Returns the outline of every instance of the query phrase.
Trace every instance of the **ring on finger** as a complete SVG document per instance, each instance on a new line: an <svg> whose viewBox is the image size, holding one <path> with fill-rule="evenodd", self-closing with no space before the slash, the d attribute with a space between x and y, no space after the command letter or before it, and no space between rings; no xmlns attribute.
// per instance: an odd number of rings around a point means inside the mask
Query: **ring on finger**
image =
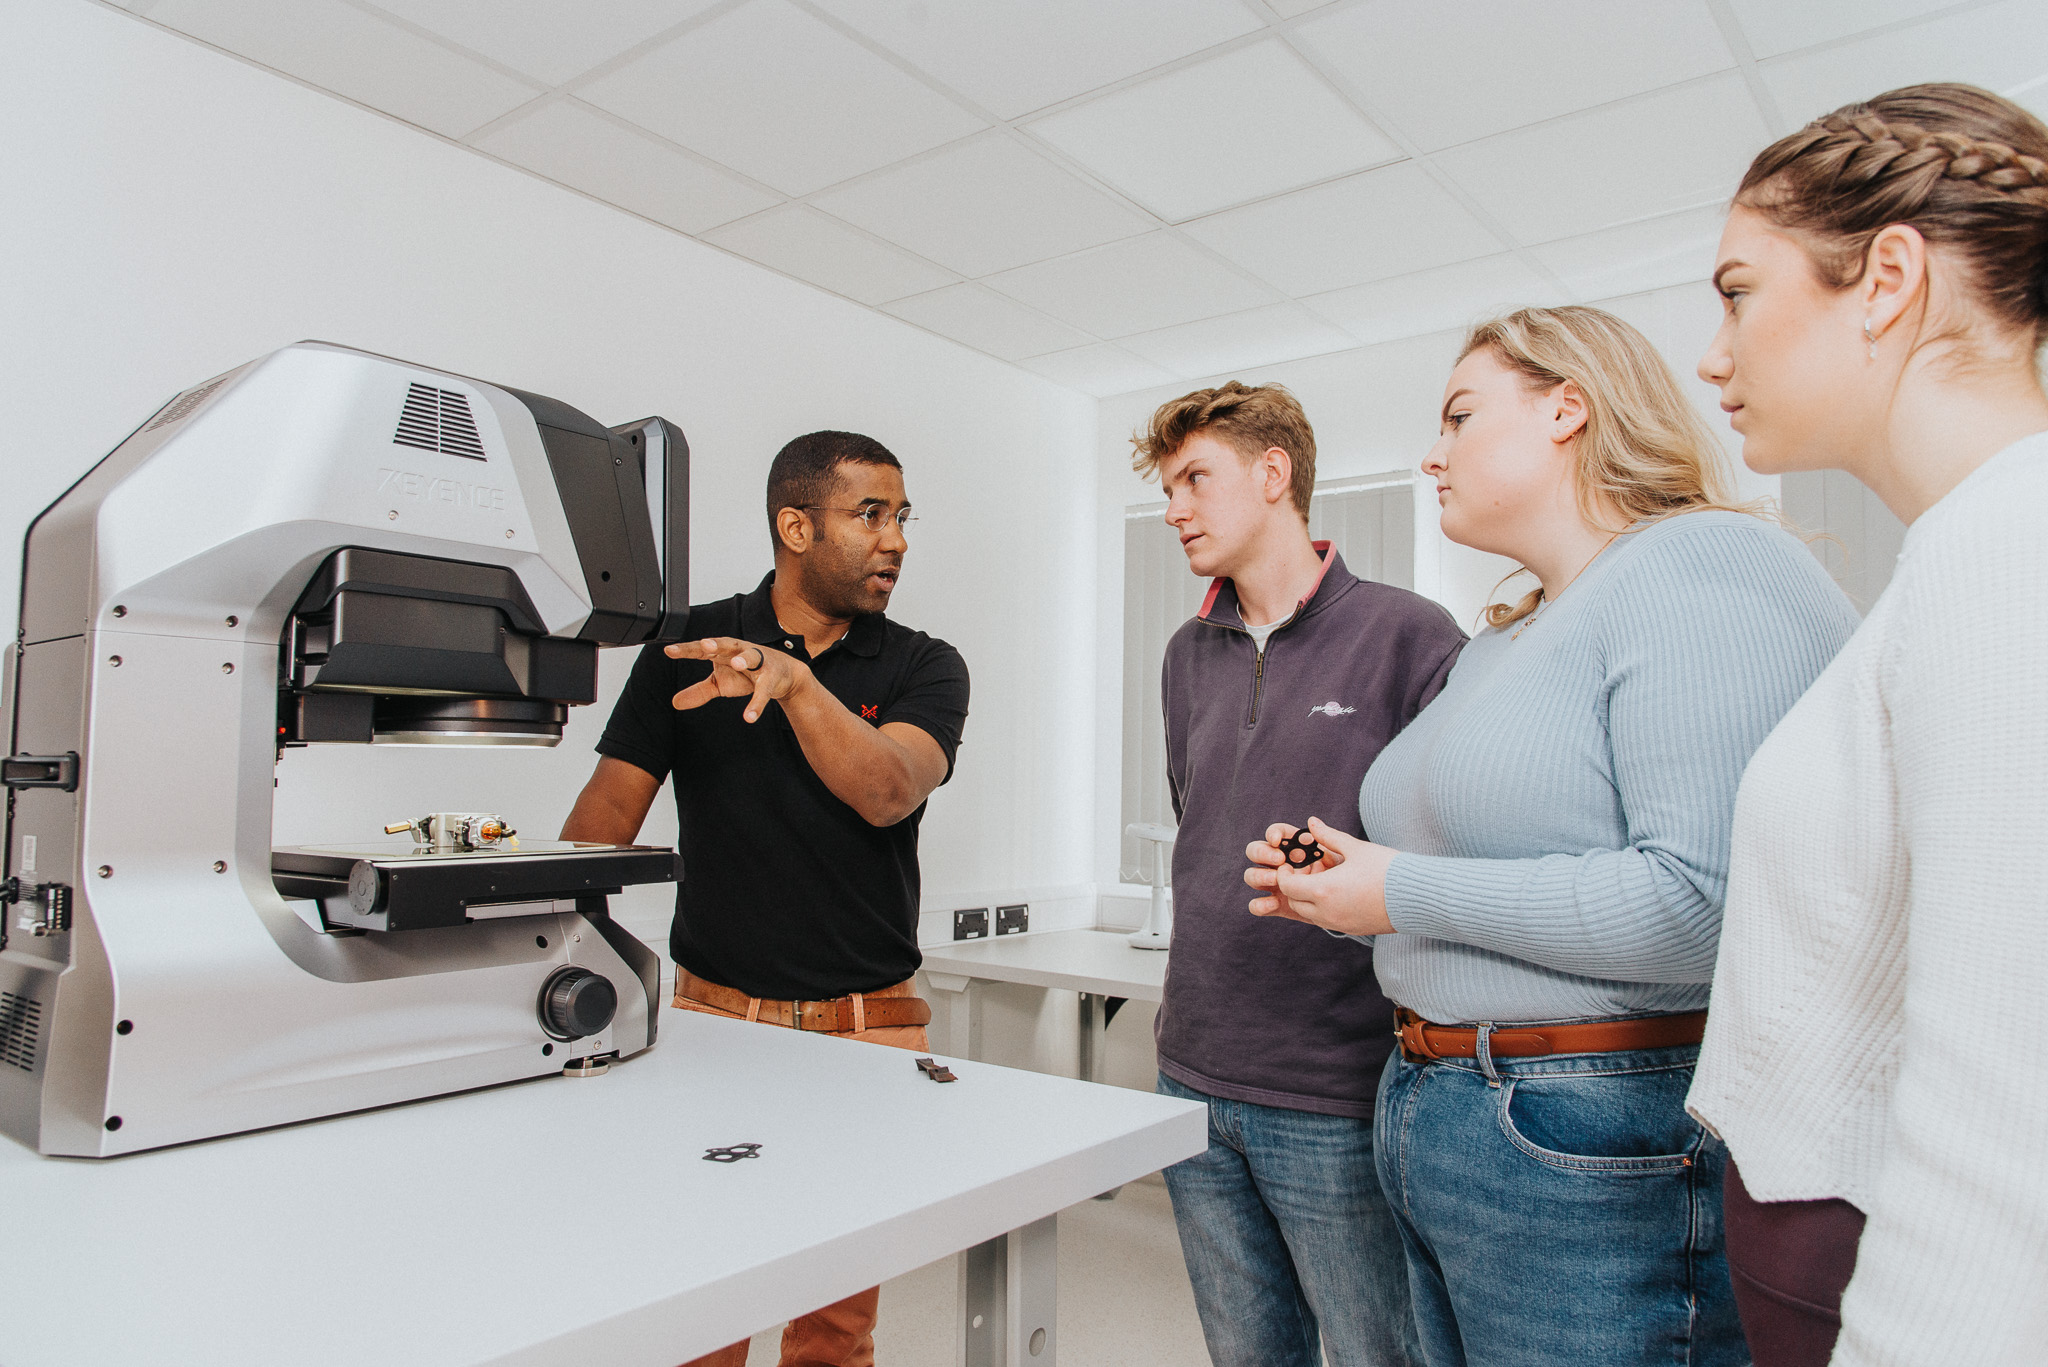
<svg viewBox="0 0 2048 1367"><path fill-rule="evenodd" d="M753 649L757 657L755 664L747 667L750 671L757 671L765 666L765 653L759 646L754 646Z"/></svg>

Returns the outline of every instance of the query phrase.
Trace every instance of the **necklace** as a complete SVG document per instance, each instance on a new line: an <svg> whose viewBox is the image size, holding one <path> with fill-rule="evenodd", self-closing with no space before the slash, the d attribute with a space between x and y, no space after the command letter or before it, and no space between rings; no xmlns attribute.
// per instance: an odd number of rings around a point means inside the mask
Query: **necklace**
<svg viewBox="0 0 2048 1367"><path fill-rule="evenodd" d="M1560 587L1556 596L1560 597L1611 544L1622 532L1616 531L1607 538L1565 583ZM1509 636L1511 641L1517 639L1556 598L1547 594L1541 594L1537 605Z"/></svg>

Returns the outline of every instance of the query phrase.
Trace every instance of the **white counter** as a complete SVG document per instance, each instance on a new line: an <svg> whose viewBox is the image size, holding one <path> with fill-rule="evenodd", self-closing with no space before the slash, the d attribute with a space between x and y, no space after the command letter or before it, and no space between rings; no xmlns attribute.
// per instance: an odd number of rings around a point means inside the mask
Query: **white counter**
<svg viewBox="0 0 2048 1367"><path fill-rule="evenodd" d="M1108 998L1117 997L1157 1003L1162 1000L1169 952L1132 948L1125 931L1074 930L1021 935L922 947L924 976L935 991L950 994L948 1046L959 1057L974 1058L982 1054L982 1006L978 984L1002 981L1079 993L1079 1077L1101 1082L1104 1064Z"/></svg>
<svg viewBox="0 0 2048 1367"><path fill-rule="evenodd" d="M1132 948L1127 932L1089 929L1026 934L921 947L925 974L1017 983L1154 1002L1161 1001L1169 952Z"/></svg>
<svg viewBox="0 0 2048 1367"><path fill-rule="evenodd" d="M955 1084L931 1083L903 1051L664 1010L659 1045L596 1079L554 1078L107 1161L48 1159L0 1140L0 1211L4 1211L7 1295L0 1309L0 1362L7 1366L418 1367L491 1363L668 1367L971 1245L983 1246L964 1265L1000 1279L1007 1246L1012 1303L988 1327L1018 1343L1052 1320L1048 1274L1054 1212L1202 1150L1207 1138L1201 1107L1163 1097L962 1061ZM963 1327L962 1354L973 1362L1019 1362L1016 1348L969 1340ZM703 1161L706 1148L759 1142L760 1157L731 1164ZM963 1301L986 1307L998 1288L963 1285ZM1032 1367L1053 1362L1057 1343L1048 1339Z"/></svg>

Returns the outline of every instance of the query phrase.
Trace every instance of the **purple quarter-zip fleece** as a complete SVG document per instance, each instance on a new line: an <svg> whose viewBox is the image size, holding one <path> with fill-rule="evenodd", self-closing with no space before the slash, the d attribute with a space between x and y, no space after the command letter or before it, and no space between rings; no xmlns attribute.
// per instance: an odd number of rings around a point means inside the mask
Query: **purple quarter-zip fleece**
<svg viewBox="0 0 2048 1367"><path fill-rule="evenodd" d="M1304 826L1310 816L1358 836L1360 781L1379 752L1440 690L1466 638L1442 607L1416 594L1352 576L1328 542L1316 542L1324 557L1321 579L1259 653L1243 624L1233 584L1216 579L1198 615L1178 629L1167 646L1162 673L1168 771L1179 828L1173 863L1175 922L1164 996L1155 1027L1159 1066L1169 1076L1208 1095L1275 1107L1357 1118L1371 1117L1378 1078L1393 1042L1392 1006L1379 990L1368 944L1331 937L1316 926L1250 914L1244 848L1275 821Z"/></svg>

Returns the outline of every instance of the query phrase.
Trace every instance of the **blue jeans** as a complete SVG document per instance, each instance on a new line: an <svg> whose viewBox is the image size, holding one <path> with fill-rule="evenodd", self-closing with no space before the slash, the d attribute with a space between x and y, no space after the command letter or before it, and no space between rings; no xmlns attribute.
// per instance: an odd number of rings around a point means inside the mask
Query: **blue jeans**
<svg viewBox="0 0 2048 1367"><path fill-rule="evenodd" d="M1749 1363L1723 1250L1721 1192L1726 1150L1683 1110L1698 1050L1689 1046L1646 1051L1420 1063L1393 1056L1383 1076L1377 1106L1378 1167L1408 1252L1414 1310L1429 1367L1640 1367L1644 1364L1733 1367Z"/></svg>
<svg viewBox="0 0 2048 1367"><path fill-rule="evenodd" d="M1161 1074L1158 1093L1208 1103L1209 1146L1206 1152L1164 1171L1209 1353L1215 1367L1321 1367L1326 1353L1329 1367L1408 1367L1419 1362L1401 1242L1375 1172L1372 1122L1210 1097Z"/></svg>

